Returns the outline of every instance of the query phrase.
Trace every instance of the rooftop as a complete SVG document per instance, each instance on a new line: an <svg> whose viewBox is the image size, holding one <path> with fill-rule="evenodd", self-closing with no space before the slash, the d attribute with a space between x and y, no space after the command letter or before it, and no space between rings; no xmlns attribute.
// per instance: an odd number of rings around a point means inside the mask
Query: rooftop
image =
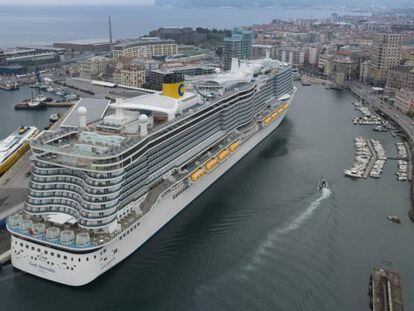
<svg viewBox="0 0 414 311"><path fill-rule="evenodd" d="M175 41L170 39L161 39L157 38L153 37L155 38L148 38L145 40L141 39L135 40L130 40L119 43L114 46L114 49L121 49L129 47L144 45L153 44L157 44L168 43L172 44L176 42Z"/></svg>
<svg viewBox="0 0 414 311"><path fill-rule="evenodd" d="M67 116L63 121L61 125L63 127L79 127L79 116L77 110L81 106L87 108L86 122L89 123L96 121L102 118L110 102L110 101L105 99L85 98L81 98L77 103L77 104L73 106L70 112Z"/></svg>

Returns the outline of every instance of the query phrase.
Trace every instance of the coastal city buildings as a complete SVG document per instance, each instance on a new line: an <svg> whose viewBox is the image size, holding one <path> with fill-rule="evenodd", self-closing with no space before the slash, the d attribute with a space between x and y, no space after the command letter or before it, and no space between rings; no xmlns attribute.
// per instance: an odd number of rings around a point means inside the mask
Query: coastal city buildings
<svg viewBox="0 0 414 311"><path fill-rule="evenodd" d="M230 69L231 63L231 58L246 59L251 59L253 50L253 34L251 30L241 29L234 29L232 33L231 37L224 38L224 46L223 65L225 70Z"/></svg>
<svg viewBox="0 0 414 311"><path fill-rule="evenodd" d="M373 41L371 53L371 58L369 72L369 78L370 82L377 86L384 86L386 82L389 69L400 64L401 54L401 34L376 33L373 37Z"/></svg>

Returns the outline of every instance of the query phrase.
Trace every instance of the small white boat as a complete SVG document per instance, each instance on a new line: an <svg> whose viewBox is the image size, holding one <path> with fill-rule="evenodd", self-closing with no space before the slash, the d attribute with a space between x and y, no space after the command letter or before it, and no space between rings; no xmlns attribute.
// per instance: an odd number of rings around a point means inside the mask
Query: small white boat
<svg viewBox="0 0 414 311"><path fill-rule="evenodd" d="M51 114L49 118L50 123L51 122L55 122L60 118L60 114L56 113L52 114Z"/></svg>
<svg viewBox="0 0 414 311"><path fill-rule="evenodd" d="M347 176L355 178L361 178L362 176L363 175L359 172L355 170L344 170L344 174Z"/></svg>

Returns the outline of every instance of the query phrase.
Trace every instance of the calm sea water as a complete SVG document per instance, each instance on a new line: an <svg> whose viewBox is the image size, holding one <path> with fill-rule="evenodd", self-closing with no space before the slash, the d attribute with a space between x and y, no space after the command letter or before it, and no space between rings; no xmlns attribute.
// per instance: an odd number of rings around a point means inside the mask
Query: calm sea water
<svg viewBox="0 0 414 311"><path fill-rule="evenodd" d="M321 18L328 17L334 12L349 14L353 13L339 11L308 9L293 9L259 8L243 9L207 8L199 9L167 8L151 6L80 6L51 7L45 6L10 6L0 5L0 47L12 47L18 45L29 45L48 44L59 41L68 40L99 38L108 38L108 32L107 15L111 14L114 38L134 38L146 34L151 30L161 27L174 26L179 26L229 28L245 25L251 25L257 23L268 23L275 18L287 19L292 18Z"/></svg>
<svg viewBox="0 0 414 311"><path fill-rule="evenodd" d="M8 91L0 90L0 139L4 138L21 125L35 126L39 129L44 129L49 123L49 116L53 113L64 113L67 108L49 108L46 110L31 111L23 110L15 111L14 107L17 103L32 96L32 90L35 97L36 95L36 91L31 89L27 86L22 86L19 90L13 91ZM56 98L57 96L45 92L45 95Z"/></svg>
<svg viewBox="0 0 414 311"><path fill-rule="evenodd" d="M406 215L410 207L408 183L398 182L394 176L398 164L391 160L387 161L382 179L352 180L344 177L341 171L351 165L354 152L353 141L356 136L381 139L388 156L396 156L395 139L388 133L374 133L371 127L353 126L351 119L356 113L351 104L353 98L347 93L328 90L317 86L300 87L287 117L278 129L252 151L133 255L89 285L79 288L69 288L25 274L16 276L9 265L0 275L0 298L2 310L140 310L345 310L369 310L367 293L370 272L373 266L389 259L393 260L393 267L401 272L406 310L414 310L414 273L412 268L414 227ZM321 193L316 190L317 182L322 175L327 179L331 190ZM402 221L401 225L390 224L385 218L390 213L398 215Z"/></svg>

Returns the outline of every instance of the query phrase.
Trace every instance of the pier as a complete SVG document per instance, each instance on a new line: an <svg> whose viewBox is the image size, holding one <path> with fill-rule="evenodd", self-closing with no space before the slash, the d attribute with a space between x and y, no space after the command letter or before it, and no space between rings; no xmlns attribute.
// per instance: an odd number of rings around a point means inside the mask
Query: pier
<svg viewBox="0 0 414 311"><path fill-rule="evenodd" d="M370 286L370 304L373 311L404 311L400 274L399 272L381 268L375 267L372 272Z"/></svg>
<svg viewBox="0 0 414 311"><path fill-rule="evenodd" d="M370 139L367 139L367 145L370 151L372 156L364 172L363 177L365 179L367 179L377 159L377 154L374 148Z"/></svg>
<svg viewBox="0 0 414 311"><path fill-rule="evenodd" d="M44 109L48 107L59 107L63 108L67 107L71 107L76 103L73 101L68 101L56 102L52 101L54 102L46 102L42 108ZM34 110L34 108L30 107L25 103L23 102L21 102L15 105L15 110Z"/></svg>

